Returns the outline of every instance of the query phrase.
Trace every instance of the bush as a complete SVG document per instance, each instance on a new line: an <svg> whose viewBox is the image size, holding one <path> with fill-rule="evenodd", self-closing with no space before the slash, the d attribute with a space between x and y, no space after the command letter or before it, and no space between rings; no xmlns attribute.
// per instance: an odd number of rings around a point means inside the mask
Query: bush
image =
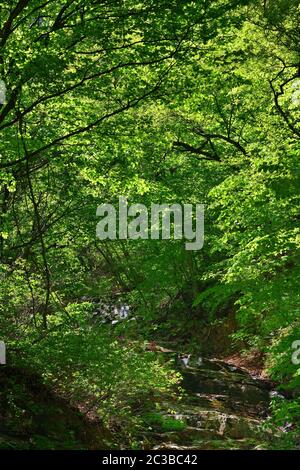
<svg viewBox="0 0 300 470"><path fill-rule="evenodd" d="M90 325L87 313L89 309L89 304L74 304L68 307L69 322L63 321L57 325L59 316L55 314L55 323L52 327L52 331L44 339L29 347L26 353L26 359L18 359L40 373L46 383L50 385L91 416L99 417L110 427L128 436L138 430L142 424L142 419L138 416L148 403L153 405L165 394L171 394L179 380L179 374L173 371L170 365L160 360L154 352L144 351L139 343L127 340L122 337L117 337L110 325L103 325L97 328Z"/></svg>

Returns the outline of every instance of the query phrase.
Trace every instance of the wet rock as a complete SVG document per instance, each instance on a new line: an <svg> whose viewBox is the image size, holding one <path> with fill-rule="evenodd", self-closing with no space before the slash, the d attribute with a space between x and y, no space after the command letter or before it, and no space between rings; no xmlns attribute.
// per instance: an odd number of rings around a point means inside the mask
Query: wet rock
<svg viewBox="0 0 300 470"><path fill-rule="evenodd" d="M182 385L185 390L184 397L171 414L165 413L164 417L170 419L178 419L185 424L184 429L158 433L152 433L152 449L253 449L260 445L265 448L272 434L262 429L262 425L268 415L268 410L270 399L270 383L254 378L242 369L215 360L189 357L188 363L184 364L179 355L177 363L183 378ZM174 408L173 404L166 403L162 405L165 410Z"/></svg>
<svg viewBox="0 0 300 470"><path fill-rule="evenodd" d="M224 395L224 393L233 399L254 405L257 405L269 402L269 393L259 382L254 380L249 376L234 372L225 372L221 370L200 370L191 368L182 371L183 379L183 387L190 392L196 393L207 394Z"/></svg>

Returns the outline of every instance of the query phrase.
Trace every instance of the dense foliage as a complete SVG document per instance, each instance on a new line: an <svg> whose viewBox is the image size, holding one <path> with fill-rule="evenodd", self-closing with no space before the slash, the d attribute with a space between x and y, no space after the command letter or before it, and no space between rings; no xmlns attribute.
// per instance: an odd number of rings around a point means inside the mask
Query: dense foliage
<svg viewBox="0 0 300 470"><path fill-rule="evenodd" d="M288 421L299 427L299 368L291 362L293 341L300 340L300 250L300 75L299 0L149 0L102 0L0 1L0 125L0 277L0 337L6 342L9 360L38 371L46 381L70 400L96 412L111 425L115 415L119 423L132 418L125 434L140 426L137 415L142 403L160 402L164 393L173 393L179 378L168 363L145 350L144 340L170 340L187 348L214 353L214 348L202 333L221 327L233 316L230 351L260 352L272 378L291 391L293 399L288 404L274 403L274 417L280 425ZM183 241L101 241L95 237L97 205L106 202L117 204L120 194L133 203L178 203L205 204L205 243L202 251L185 251ZM92 324L91 316L94 299L118 294L133 306L135 319L116 328Z"/></svg>

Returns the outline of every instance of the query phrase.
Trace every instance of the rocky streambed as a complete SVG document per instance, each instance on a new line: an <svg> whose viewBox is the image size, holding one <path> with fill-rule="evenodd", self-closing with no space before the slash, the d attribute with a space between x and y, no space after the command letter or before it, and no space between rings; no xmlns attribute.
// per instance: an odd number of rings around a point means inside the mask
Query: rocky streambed
<svg viewBox="0 0 300 470"><path fill-rule="evenodd" d="M154 425L146 438L148 448L157 449L260 449L268 447L269 440L274 438L264 425L268 417L272 383L254 377L244 370L218 360L201 359L200 361L191 359L187 366L179 366L183 379L182 386L184 390L183 399L176 403L165 404L164 408L169 410L163 414L162 422L169 423L169 429L159 429Z"/></svg>

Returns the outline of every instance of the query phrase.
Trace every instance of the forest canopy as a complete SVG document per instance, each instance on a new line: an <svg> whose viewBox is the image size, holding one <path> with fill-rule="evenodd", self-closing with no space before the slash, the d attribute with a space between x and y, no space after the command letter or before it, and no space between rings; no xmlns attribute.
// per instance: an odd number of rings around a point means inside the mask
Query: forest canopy
<svg viewBox="0 0 300 470"><path fill-rule="evenodd" d="M139 408L167 393L176 397L181 379L173 366L157 357L154 350L146 351L148 343L173 345L171 349L217 357L236 353L255 357L267 375L291 395L288 402L273 401L272 418L277 426L291 421L293 431L288 445L293 446L299 431L299 369L292 361L293 343L300 339L300 144L300 9L298 0L44 0L0 1L0 340L5 342L9 365L38 374L42 381L88 414L92 408L110 431L116 426L127 446L138 447L135 429L142 429ZM96 235L98 205L108 203L117 206L121 195L132 204L205 204L204 247L199 251L187 251L183 240L99 240ZM99 300L131 306L132 320L99 326L93 313Z"/></svg>

